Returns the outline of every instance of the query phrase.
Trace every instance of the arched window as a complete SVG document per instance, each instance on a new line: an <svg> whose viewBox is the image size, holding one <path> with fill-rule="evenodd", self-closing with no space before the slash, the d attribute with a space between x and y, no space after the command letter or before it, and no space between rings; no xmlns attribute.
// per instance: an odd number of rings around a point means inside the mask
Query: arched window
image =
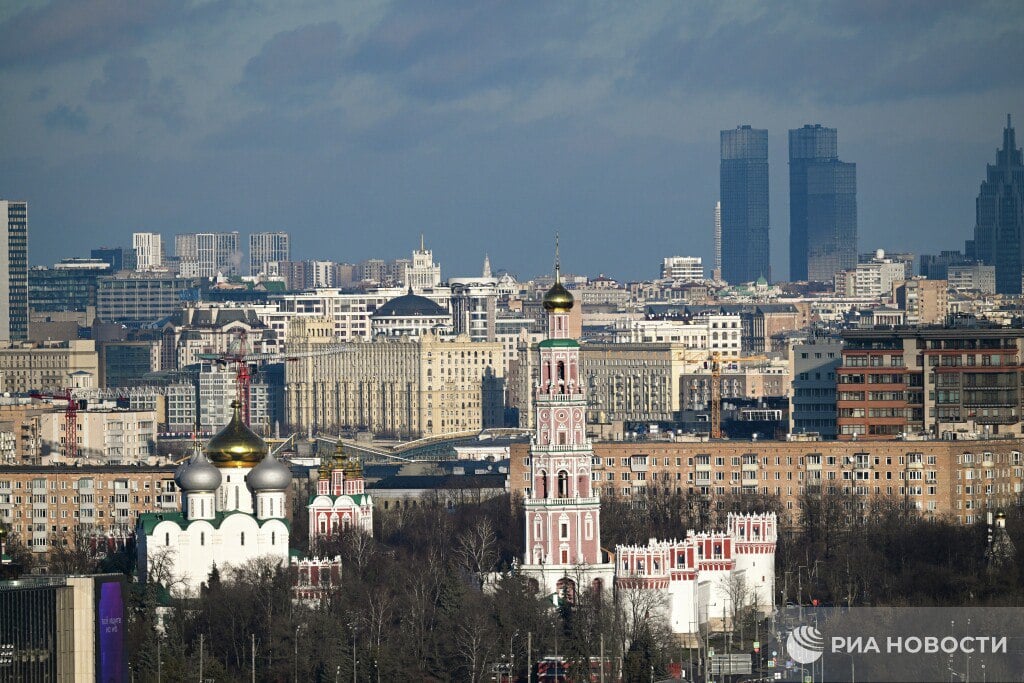
<svg viewBox="0 0 1024 683"><path fill-rule="evenodd" d="M569 496L568 481L568 475L566 471L563 470L558 472L558 498L565 498Z"/></svg>
<svg viewBox="0 0 1024 683"><path fill-rule="evenodd" d="M539 473L541 490L541 498L544 499L548 498L548 479L547 475L545 471L541 470Z"/></svg>
<svg viewBox="0 0 1024 683"><path fill-rule="evenodd" d="M241 532L240 535L240 545L243 546L245 545L245 532Z"/></svg>
<svg viewBox="0 0 1024 683"><path fill-rule="evenodd" d="M169 547L169 533L165 533L165 545L168 545Z"/></svg>
<svg viewBox="0 0 1024 683"><path fill-rule="evenodd" d="M271 545L276 545L276 532L272 532L271 535Z"/></svg>
<svg viewBox="0 0 1024 683"><path fill-rule="evenodd" d="M205 532L201 532L200 535L200 544L201 546L205 546Z"/></svg>

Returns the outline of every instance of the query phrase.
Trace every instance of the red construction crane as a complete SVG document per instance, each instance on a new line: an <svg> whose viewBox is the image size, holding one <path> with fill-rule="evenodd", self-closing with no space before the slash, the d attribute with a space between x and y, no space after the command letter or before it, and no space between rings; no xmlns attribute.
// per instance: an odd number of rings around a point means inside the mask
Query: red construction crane
<svg viewBox="0 0 1024 683"><path fill-rule="evenodd" d="M77 413L78 405L72 394L72 390L68 388L59 393L47 392L31 392L29 397L39 399L55 399L67 401L65 411L65 456L76 459L78 455L77 442Z"/></svg>
<svg viewBox="0 0 1024 683"><path fill-rule="evenodd" d="M209 360L226 365L230 363L235 364L238 399L242 406L242 417L247 425L250 421L250 387L253 374L250 365L287 361L294 361L298 358L325 355L349 351L349 348L341 344L327 344L321 350L293 353L280 352L260 353L249 353L246 331L240 330L227 352L222 354L198 354L200 359Z"/></svg>
<svg viewBox="0 0 1024 683"><path fill-rule="evenodd" d="M236 385L237 397L242 407L242 418L247 425L250 421L250 389L252 374L249 367L249 350L247 340L247 334L244 329L237 332L235 340L229 344L228 352L218 354L199 354L199 358L205 360L211 360L217 363L225 365L234 364L236 373Z"/></svg>

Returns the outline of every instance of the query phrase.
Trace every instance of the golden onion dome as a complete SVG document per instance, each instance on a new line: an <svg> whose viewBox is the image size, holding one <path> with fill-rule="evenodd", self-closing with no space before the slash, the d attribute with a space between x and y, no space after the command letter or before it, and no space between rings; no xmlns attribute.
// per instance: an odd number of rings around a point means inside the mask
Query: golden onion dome
<svg viewBox="0 0 1024 683"><path fill-rule="evenodd" d="M241 404L237 400L232 402L233 415L229 423L216 434L207 444L207 455L210 461L219 468L233 468L252 467L265 457L269 451L265 442L248 427L241 418Z"/></svg>
<svg viewBox="0 0 1024 683"><path fill-rule="evenodd" d="M336 446L334 457L334 466L345 474L346 479L356 476L362 476L362 470L361 463L358 457L350 454L348 450L344 447L340 439Z"/></svg>
<svg viewBox="0 0 1024 683"><path fill-rule="evenodd" d="M546 292L543 298L543 306L546 311L558 313L567 313L572 309L574 302L572 294L563 286L559 280L556 280L555 284Z"/></svg>

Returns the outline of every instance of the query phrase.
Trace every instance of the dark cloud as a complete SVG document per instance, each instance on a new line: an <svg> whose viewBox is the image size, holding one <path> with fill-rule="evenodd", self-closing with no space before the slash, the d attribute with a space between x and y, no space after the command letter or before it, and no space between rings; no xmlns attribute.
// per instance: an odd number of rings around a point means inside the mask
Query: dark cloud
<svg viewBox="0 0 1024 683"><path fill-rule="evenodd" d="M157 30L164 31L182 24L210 22L222 16L237 4L236 0L217 0L196 5L185 0L52 0L43 6L24 10L0 24L0 66L56 64L75 58L93 55L137 44Z"/></svg>
<svg viewBox="0 0 1024 683"><path fill-rule="evenodd" d="M150 69L148 61L143 57L117 56L107 60L103 67L103 77L92 81L88 93L89 99L95 102L121 102L133 99L144 98L148 93L150 85Z"/></svg>
<svg viewBox="0 0 1024 683"><path fill-rule="evenodd" d="M276 34L266 43L258 54L249 60L245 67L241 85L244 90L263 100L284 103L293 98L312 94L315 86L329 86L340 77L343 67L344 32L337 21L308 25Z"/></svg>
<svg viewBox="0 0 1024 683"><path fill-rule="evenodd" d="M627 88L664 89L706 93L755 93L781 102L802 101L848 104L887 101L909 97L978 92L996 87L1024 85L1024 34L1021 30L1024 4L997 6L941 2L871 3L836 3L824 7L817 21L806 16L809 10L802 6L775 6L736 17L680 15L675 16L637 52L636 80L627 84ZM1004 9L1017 20L1006 22L999 12Z"/></svg>
<svg viewBox="0 0 1024 683"><path fill-rule="evenodd" d="M236 120L229 121L225 126L204 138L201 147L225 152L238 153L255 150L270 150L306 154L336 147L337 141L347 138L344 129L345 116L343 110L336 108L326 108L322 110L297 112L292 110L282 111L271 108L266 108Z"/></svg>
<svg viewBox="0 0 1024 683"><path fill-rule="evenodd" d="M148 89L147 95L139 101L136 107L136 112L143 117L152 118L160 121L172 132L180 132L184 127L186 122L185 109L185 97L182 89L176 80L169 77L164 77L153 87Z"/></svg>
<svg viewBox="0 0 1024 683"><path fill-rule="evenodd" d="M470 4L459 2L441 3L399 2L358 48L349 63L355 68L392 79L406 92L423 99L445 99L483 88L542 82L548 76L586 65L570 57L573 44L585 34L591 22L585 12L568 3L536 4L526 11L521 4L492 0Z"/></svg>
<svg viewBox="0 0 1024 683"><path fill-rule="evenodd" d="M43 120L46 127L51 130L66 129L78 133L85 132L89 124L89 119L85 112L81 106L76 106L60 105L50 110L44 115Z"/></svg>

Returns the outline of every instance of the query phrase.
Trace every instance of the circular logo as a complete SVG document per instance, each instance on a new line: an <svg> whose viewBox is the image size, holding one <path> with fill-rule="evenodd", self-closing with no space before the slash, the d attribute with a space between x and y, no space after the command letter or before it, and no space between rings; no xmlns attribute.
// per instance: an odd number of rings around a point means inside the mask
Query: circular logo
<svg viewBox="0 0 1024 683"><path fill-rule="evenodd" d="M802 625L790 632L786 642L786 650L790 658L800 664L809 664L817 660L822 656L824 648L824 639L821 633L817 628L807 625Z"/></svg>

